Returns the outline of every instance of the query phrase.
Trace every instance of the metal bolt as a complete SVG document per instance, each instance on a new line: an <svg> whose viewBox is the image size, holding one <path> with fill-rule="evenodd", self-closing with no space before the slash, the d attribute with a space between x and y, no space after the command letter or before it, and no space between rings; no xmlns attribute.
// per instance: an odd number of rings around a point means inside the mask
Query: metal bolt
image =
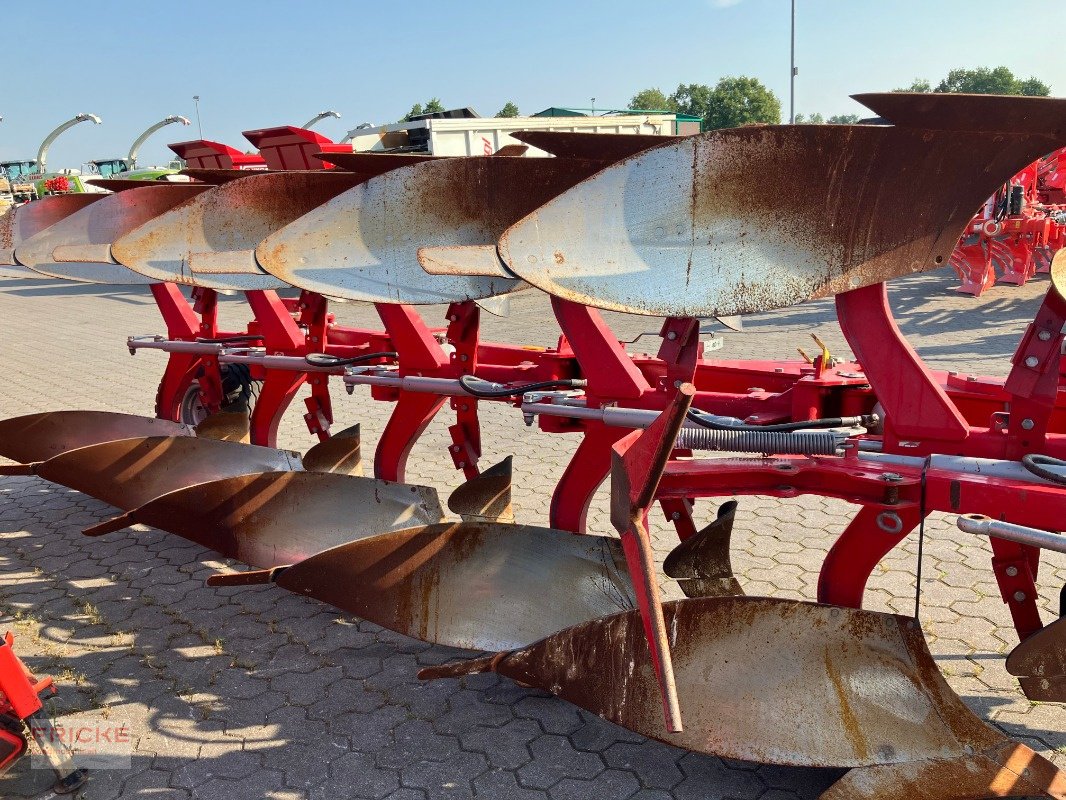
<svg viewBox="0 0 1066 800"><path fill-rule="evenodd" d="M449 316L449 320L454 322L459 320L458 319L458 315L453 314Z"/></svg>
<svg viewBox="0 0 1066 800"><path fill-rule="evenodd" d="M466 354L462 354L460 355L460 359L463 363L464 362L468 361L468 355Z"/></svg>
<svg viewBox="0 0 1066 800"><path fill-rule="evenodd" d="M675 511L671 513L671 520L675 521L680 520L681 516L680 512L676 511Z"/></svg>
<svg viewBox="0 0 1066 800"><path fill-rule="evenodd" d="M1040 687L1045 690L1050 689L1050 682L1046 679L1041 679L1040 683ZM1029 772L1026 769L1025 772Z"/></svg>
<svg viewBox="0 0 1066 800"><path fill-rule="evenodd" d="M882 478L885 482L896 483L903 481L903 476L899 474L895 473L886 473L882 475Z"/></svg>
<svg viewBox="0 0 1066 800"><path fill-rule="evenodd" d="M450 449L454 452L458 452L461 450L460 449L459 445L453 445Z"/></svg>
<svg viewBox="0 0 1066 800"><path fill-rule="evenodd" d="M1005 571L1007 576L1011 577L1015 577L1018 575L1018 571L1017 567L1013 566L1008 566Z"/></svg>
<svg viewBox="0 0 1066 800"><path fill-rule="evenodd" d="M1041 330L1038 334L1038 339L1041 341L1049 341L1052 337L1051 332L1046 330Z"/></svg>
<svg viewBox="0 0 1066 800"><path fill-rule="evenodd" d="M1013 596L1014 600L1018 602L1022 602L1026 600L1026 594L1021 591L1016 591Z"/></svg>
<svg viewBox="0 0 1066 800"><path fill-rule="evenodd" d="M1035 426L1034 420L1026 418L1021 423L1022 429L1027 430L1032 430Z"/></svg>
<svg viewBox="0 0 1066 800"><path fill-rule="evenodd" d="M1030 356L1025 359L1025 365L1031 368L1036 368L1039 363L1039 359L1035 356Z"/></svg>
<svg viewBox="0 0 1066 800"><path fill-rule="evenodd" d="M677 333L674 331L669 331L667 335L668 340L672 341L677 339Z"/></svg>
<svg viewBox="0 0 1066 800"><path fill-rule="evenodd" d="M458 469L464 469L466 465L465 462L459 462L457 466Z"/></svg>

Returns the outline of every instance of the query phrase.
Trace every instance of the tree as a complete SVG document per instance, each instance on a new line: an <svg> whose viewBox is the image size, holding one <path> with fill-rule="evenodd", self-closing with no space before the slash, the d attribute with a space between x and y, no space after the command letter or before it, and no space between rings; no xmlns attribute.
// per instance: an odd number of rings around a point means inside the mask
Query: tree
<svg viewBox="0 0 1066 800"><path fill-rule="evenodd" d="M494 116L497 118L514 118L520 115L517 105L510 101L508 101L500 111Z"/></svg>
<svg viewBox="0 0 1066 800"><path fill-rule="evenodd" d="M825 121L823 117L820 113L813 113L808 117L802 114L797 114L795 117L795 124L824 124Z"/></svg>
<svg viewBox="0 0 1066 800"><path fill-rule="evenodd" d="M919 92L956 93L1049 96L1051 90L1049 85L1034 77L1023 80L1015 76L1011 70L1003 65L995 68L981 67L974 69L957 68L950 71L947 76L933 89L929 80L917 79L907 88L892 90L898 92Z"/></svg>
<svg viewBox="0 0 1066 800"><path fill-rule="evenodd" d="M692 84L686 85L682 84L678 86L677 90L668 98L668 102L676 112L705 119L708 115L712 91L711 87L703 84Z"/></svg>
<svg viewBox="0 0 1066 800"><path fill-rule="evenodd" d="M649 88L636 93L629 101L628 108L632 110L661 111L676 111L676 105L672 98L668 98L659 88Z"/></svg>
<svg viewBox="0 0 1066 800"><path fill-rule="evenodd" d="M892 92L927 93L932 92L932 87L930 81L919 78L915 78L909 87L893 89Z"/></svg>
<svg viewBox="0 0 1066 800"><path fill-rule="evenodd" d="M1047 84L1034 77L1019 82L1020 94L1027 96L1040 96L1045 97L1050 96L1051 91L1051 87Z"/></svg>
<svg viewBox="0 0 1066 800"><path fill-rule="evenodd" d="M860 120L860 116L855 114L847 114L843 115L831 115L827 121L830 124L841 124L850 125L857 124Z"/></svg>
<svg viewBox="0 0 1066 800"><path fill-rule="evenodd" d="M415 117L425 114L442 112L446 110L439 98L431 98L424 107L419 103L414 104L411 109L399 122L406 122Z"/></svg>
<svg viewBox="0 0 1066 800"><path fill-rule="evenodd" d="M682 85L668 98L676 112L703 118L705 130L742 126L746 124L759 123L776 124L780 122L781 114L780 100L756 78L741 76L723 78L713 87L701 84Z"/></svg>
<svg viewBox="0 0 1066 800"><path fill-rule="evenodd" d="M707 130L738 127L752 123L777 124L781 122L781 104L777 97L757 79L744 76L722 78L711 92L708 112L704 118Z"/></svg>

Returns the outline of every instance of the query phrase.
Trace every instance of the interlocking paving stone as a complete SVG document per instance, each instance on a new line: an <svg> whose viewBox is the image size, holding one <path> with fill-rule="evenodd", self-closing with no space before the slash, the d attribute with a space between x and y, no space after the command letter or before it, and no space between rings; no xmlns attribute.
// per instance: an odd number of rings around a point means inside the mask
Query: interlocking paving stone
<svg viewBox="0 0 1066 800"><path fill-rule="evenodd" d="M529 800L571 797L642 800L815 798L840 772L753 765L691 754L642 738L546 695L491 674L425 684L414 678L418 668L468 654L417 643L274 587L208 589L203 580L228 563L206 549L145 527L89 540L79 530L115 514L111 506L32 477L0 477L0 627L15 631L18 650L35 670L55 674L60 691L53 708L64 714L106 713L132 721L136 747L131 771L96 772L83 794L87 800L240 797L419 800L441 797ZM46 410L86 407L150 415L164 358L158 353L127 354L125 336L163 329L147 290L36 281L0 281L0 418ZM947 679L975 711L1066 768L1066 716L1061 705L1029 703L1001 664L1016 638L992 575L988 544L956 531L950 518L935 514L928 523L922 614L934 654ZM952 293L953 276L941 271L894 282L890 292L902 329L933 367L1000 375L1048 284L1042 277L1023 287L996 287L977 300ZM735 570L749 593L812 598L821 558L855 509L831 498L742 497L733 539ZM524 426L515 410L483 403L484 464L515 454L515 508L520 523L544 524L546 499L577 444L577 437L544 434ZM722 358L792 358L813 332L838 353L848 355L829 301L749 318L745 333L726 332ZM510 319L483 316L484 340L552 346L559 335L544 299L529 291L515 297ZM866 599L871 609L912 612L916 542L913 536L886 558L871 579ZM408 480L434 485L443 497L462 481L446 452L448 413L443 411L420 439L409 459ZM333 399L339 427L359 421L369 449L380 435L392 407L359 390L349 398L337 387ZM52 785L49 773L30 771L25 760L0 781L0 797L34 797ZM1046 554L1041 569L1041 605L1049 617L1066 577L1066 558ZM296 402L281 424L279 445L304 451L311 444ZM658 328L658 320L605 315L622 340ZM372 309L348 303L335 308L339 323L379 326ZM589 514L590 530L610 534L606 489L600 489ZM654 549L661 559L677 540L660 515L651 519ZM221 299L221 318L234 328L244 322L248 307L238 298ZM698 519L711 519L715 503L697 504ZM444 310L434 306L423 313L435 325ZM633 350L656 345L646 337Z"/></svg>

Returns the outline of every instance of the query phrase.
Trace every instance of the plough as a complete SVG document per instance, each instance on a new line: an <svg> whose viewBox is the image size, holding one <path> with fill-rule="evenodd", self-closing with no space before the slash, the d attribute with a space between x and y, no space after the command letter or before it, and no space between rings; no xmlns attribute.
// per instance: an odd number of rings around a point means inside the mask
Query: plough
<svg viewBox="0 0 1066 800"><path fill-rule="evenodd" d="M973 219L952 255L951 264L960 277L958 291L978 296L998 281L1022 286L1036 274L1049 272L1053 256L1066 245L1066 196L1063 192L1066 180L1066 149L1061 149L1023 169L993 195Z"/></svg>
<svg viewBox="0 0 1066 800"><path fill-rule="evenodd" d="M167 336L130 337L129 350L160 349L169 355L153 419L88 411L36 415L0 422L0 454L17 462L3 472L41 476L105 500L122 513L86 531L99 536L142 522L188 538L253 568L212 577L212 585L277 584L418 639L498 654L427 671L426 678L492 670L541 687L633 730L701 752L766 762L851 768L823 797L1066 796L1066 775L975 717L941 679L916 620L861 609L866 582L879 561L935 511L959 514L961 527L991 538L994 572L1021 640L1007 664L1033 699L1066 701L1066 621L1040 619L1036 584L1041 549L1066 550L1057 530L1066 511L1066 404L1061 353L1066 320L1066 256L1047 262L1052 284L1004 379L931 371L902 337L889 309L884 281L958 262L960 236L973 230L972 211L1035 159L1064 147L1066 100L895 94L857 97L890 124L871 126L757 126L680 139L532 132L517 137L556 157L443 158L359 153L294 127L248 132L261 158L213 143L183 143L194 184L109 184L115 193L73 203L57 196L17 209L0 221L0 259L13 277L35 274L106 284L148 284L167 325ZM840 498L860 506L822 564L816 602L746 597L729 564L732 500L701 530L693 512L697 498L807 493ZM546 527L515 525L510 509L510 461L482 471L479 402L509 404L545 433L577 433L582 439L553 496ZM838 362L824 346L816 358L792 362L714 360L701 323L831 297L855 361ZM455 414L449 455L467 479L443 510L433 489L402 483L413 444L447 401ZM563 335L552 349L482 342L480 312L505 314L510 293L544 291ZM362 477L357 429L335 434L329 379L396 405L374 453L373 477ZM662 565L688 599L663 604L646 519L657 503L682 540ZM598 310L663 317L656 355L630 354ZM279 418L306 382L307 427L320 440L303 458L275 447ZM330 299L374 304L381 330L340 327L327 309ZM591 496L610 473L614 538L585 531ZM242 331L219 330L216 312L219 292L243 292L254 318ZM446 304L445 327L429 327L416 307ZM248 402L248 382L262 383L251 412L222 412ZM1038 247L1054 241L1046 223Z"/></svg>

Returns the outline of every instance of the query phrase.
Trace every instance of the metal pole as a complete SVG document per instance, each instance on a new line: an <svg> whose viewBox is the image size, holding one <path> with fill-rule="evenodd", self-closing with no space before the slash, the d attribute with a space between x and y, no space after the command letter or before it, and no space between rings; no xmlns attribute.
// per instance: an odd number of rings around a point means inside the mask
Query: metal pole
<svg viewBox="0 0 1066 800"><path fill-rule="evenodd" d="M591 110L591 116L595 117L595 104L596 98L592 96L591 101L592 105Z"/></svg>
<svg viewBox="0 0 1066 800"><path fill-rule="evenodd" d="M199 137L202 141L203 137L199 108L199 95L195 95L193 98L195 104L195 108L197 121Z"/></svg>
<svg viewBox="0 0 1066 800"><path fill-rule="evenodd" d="M797 69L795 63L795 21L796 1L792 0L791 5L791 60L790 83L790 124L795 124L795 80L797 73Z"/></svg>

